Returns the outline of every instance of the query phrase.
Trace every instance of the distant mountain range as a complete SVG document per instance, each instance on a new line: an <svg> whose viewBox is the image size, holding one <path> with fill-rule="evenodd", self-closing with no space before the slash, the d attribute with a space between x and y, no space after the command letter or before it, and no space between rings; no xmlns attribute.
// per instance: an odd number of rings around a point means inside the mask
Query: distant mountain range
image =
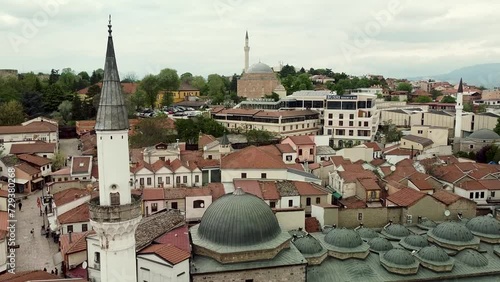
<svg viewBox="0 0 500 282"><path fill-rule="evenodd" d="M464 83L469 85L482 86L488 88L500 87L500 63L494 63L490 64L483 64L465 67L450 72L446 74L427 76L407 78L410 80L425 80L432 79L438 81L446 81L454 84L459 82L460 78L463 78Z"/></svg>

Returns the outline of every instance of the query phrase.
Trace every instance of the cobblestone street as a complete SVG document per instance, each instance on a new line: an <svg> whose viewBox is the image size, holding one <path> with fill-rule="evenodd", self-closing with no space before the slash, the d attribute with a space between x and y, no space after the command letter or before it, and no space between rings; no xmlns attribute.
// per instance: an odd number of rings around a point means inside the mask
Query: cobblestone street
<svg viewBox="0 0 500 282"><path fill-rule="evenodd" d="M37 205L37 197L40 197L42 192L39 189L36 193L29 195L27 199L22 199L22 211L17 210L16 215L17 223L16 234L17 244L21 246L16 252L17 267L16 272L30 270L42 270L46 267L49 272L55 268L53 258L58 251L58 244L54 243L51 237L47 238L43 235L41 235L42 217L40 216L39 209ZM32 228L35 230L33 237L30 232Z"/></svg>

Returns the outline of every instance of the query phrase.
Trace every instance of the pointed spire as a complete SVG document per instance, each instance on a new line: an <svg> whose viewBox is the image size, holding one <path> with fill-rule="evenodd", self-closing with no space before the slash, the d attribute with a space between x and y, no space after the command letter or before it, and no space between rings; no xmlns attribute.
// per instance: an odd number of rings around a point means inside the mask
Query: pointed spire
<svg viewBox="0 0 500 282"><path fill-rule="evenodd" d="M96 122L95 129L97 131L106 131L129 130L128 113L124 100L116 61L111 28L111 15L109 18L108 30L109 34L108 38L106 56L104 70L104 76Z"/></svg>
<svg viewBox="0 0 500 282"><path fill-rule="evenodd" d="M248 31L246 31L246 34L245 39L249 40L247 39L249 39L248 35Z"/></svg>
<svg viewBox="0 0 500 282"><path fill-rule="evenodd" d="M463 88L462 77L460 80L459 86L457 92L458 93L463 93Z"/></svg>

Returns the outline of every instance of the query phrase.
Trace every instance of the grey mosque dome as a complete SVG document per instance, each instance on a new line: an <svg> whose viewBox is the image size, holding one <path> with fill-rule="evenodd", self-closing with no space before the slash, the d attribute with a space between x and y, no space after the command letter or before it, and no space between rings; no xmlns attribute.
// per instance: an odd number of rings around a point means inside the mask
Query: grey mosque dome
<svg viewBox="0 0 500 282"><path fill-rule="evenodd" d="M315 254L320 252L323 251L323 248L319 241L310 235L308 235L303 237L297 238L292 241L296 248L303 254Z"/></svg>
<svg viewBox="0 0 500 282"><path fill-rule="evenodd" d="M488 265L488 259L482 254L475 250L469 249L467 249L460 251L454 258L469 266L474 267L482 267Z"/></svg>
<svg viewBox="0 0 500 282"><path fill-rule="evenodd" d="M271 67L263 63L259 62L250 66L246 72L247 73L274 73Z"/></svg>
<svg viewBox="0 0 500 282"><path fill-rule="evenodd" d="M418 250L417 256L421 259L425 261L434 262L445 262L449 260L450 258L448 255L442 248L432 245L433 246L429 246L422 248L419 252Z"/></svg>
<svg viewBox="0 0 500 282"><path fill-rule="evenodd" d="M379 234L372 229L363 227L362 228L356 229L356 231L360 236L363 240L368 240L379 237Z"/></svg>
<svg viewBox="0 0 500 282"><path fill-rule="evenodd" d="M356 231L349 229L341 228L343 229L334 229L329 232L324 238L325 242L336 247L345 248L356 248L362 245L363 242L360 236Z"/></svg>
<svg viewBox="0 0 500 282"><path fill-rule="evenodd" d="M224 195L208 207L203 216L199 225L198 233L201 238L223 246L245 246L259 244L272 240L279 236L282 232L277 219L270 207L262 200L256 196L249 194L238 188L233 193Z"/></svg>
<svg viewBox="0 0 500 282"><path fill-rule="evenodd" d="M418 235L409 235L400 241L400 245L406 248L407 249L414 250L418 250L422 248L427 247L429 244L427 240L424 236Z"/></svg>
<svg viewBox="0 0 500 282"><path fill-rule="evenodd" d="M402 239L408 236L412 233L407 228L402 225L398 224L391 224L382 230L382 234L390 239Z"/></svg>
<svg viewBox="0 0 500 282"><path fill-rule="evenodd" d="M442 239L454 242L466 242L474 240L474 236L464 225L457 222L443 222L435 228L430 231L429 230L430 234L439 239Z"/></svg>
<svg viewBox="0 0 500 282"><path fill-rule="evenodd" d="M429 219L426 218L421 221L421 222L417 224L417 226L423 228L421 229L426 229L428 230L436 227L438 225L435 222Z"/></svg>
<svg viewBox="0 0 500 282"><path fill-rule="evenodd" d="M473 133L468 136L468 138L474 139L485 140L495 140L500 139L500 136L496 133L493 131L489 129L481 129L473 132Z"/></svg>
<svg viewBox="0 0 500 282"><path fill-rule="evenodd" d="M335 229L334 227L330 226L325 226L322 231L323 234L328 234L331 230Z"/></svg>
<svg viewBox="0 0 500 282"><path fill-rule="evenodd" d="M491 216L487 215L485 216L479 216L471 219L467 222L465 226L474 234L479 236L484 235L492 235L496 237L500 237L500 221Z"/></svg>
<svg viewBox="0 0 500 282"><path fill-rule="evenodd" d="M388 251L382 255L382 257L385 261L395 265L398 265L405 266L414 264L416 261L409 251L403 249L395 248Z"/></svg>
<svg viewBox="0 0 500 282"><path fill-rule="evenodd" d="M394 248L392 244L386 239L385 238L377 237L378 238L374 238L368 242L370 249L371 250L375 252L385 252L390 250Z"/></svg>

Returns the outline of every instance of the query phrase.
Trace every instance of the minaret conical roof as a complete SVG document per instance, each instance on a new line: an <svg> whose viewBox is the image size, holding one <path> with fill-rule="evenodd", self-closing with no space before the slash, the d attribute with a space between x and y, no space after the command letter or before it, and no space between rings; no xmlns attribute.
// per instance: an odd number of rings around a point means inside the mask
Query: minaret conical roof
<svg viewBox="0 0 500 282"><path fill-rule="evenodd" d="M462 79L461 77L460 82L458 88L457 93L463 93L463 86Z"/></svg>
<svg viewBox="0 0 500 282"><path fill-rule="evenodd" d="M108 38L106 56L104 71L104 76L99 105L96 120L95 131L104 131L129 130L128 113L122 92L120 80L116 61L111 28L111 16L109 20L108 30L109 34Z"/></svg>

